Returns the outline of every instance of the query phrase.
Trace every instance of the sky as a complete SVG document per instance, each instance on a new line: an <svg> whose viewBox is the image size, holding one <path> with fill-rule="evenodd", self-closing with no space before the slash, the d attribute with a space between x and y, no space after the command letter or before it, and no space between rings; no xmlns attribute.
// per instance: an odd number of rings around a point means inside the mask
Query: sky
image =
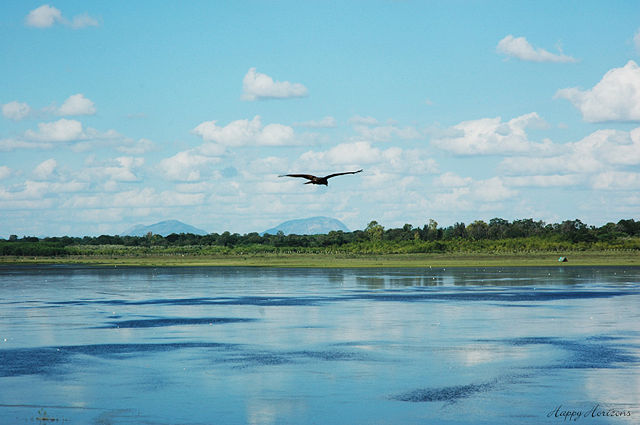
<svg viewBox="0 0 640 425"><path fill-rule="evenodd" d="M6 0L0 4L0 237L121 234L134 225L176 219L210 232L257 233L290 219L324 216L340 219L350 230L363 229L374 219L387 228L410 224L420 227L433 219L443 226L498 217L509 220L529 218L554 223L576 219L596 226L640 216L640 2L634 1L343 1L52 1ZM363 169L362 173L332 178L327 186L305 185L302 179L277 176L288 173L328 174Z"/></svg>

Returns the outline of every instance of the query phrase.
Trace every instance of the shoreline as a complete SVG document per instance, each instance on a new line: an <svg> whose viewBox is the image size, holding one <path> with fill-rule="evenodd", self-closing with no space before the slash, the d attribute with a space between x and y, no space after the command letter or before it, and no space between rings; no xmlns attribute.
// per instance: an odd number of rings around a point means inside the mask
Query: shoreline
<svg viewBox="0 0 640 425"><path fill-rule="evenodd" d="M61 265L69 265L175 267L203 266L214 267L289 267L312 268L376 268L413 267L418 268L441 267L493 267L614 266L640 266L640 251L577 251L575 252L545 252L497 254L487 253L410 254L361 255L331 254L277 254L233 255L198 255L98 256L38 257L0 257L0 265L34 265L38 264ZM567 257L568 262L559 262L558 257Z"/></svg>

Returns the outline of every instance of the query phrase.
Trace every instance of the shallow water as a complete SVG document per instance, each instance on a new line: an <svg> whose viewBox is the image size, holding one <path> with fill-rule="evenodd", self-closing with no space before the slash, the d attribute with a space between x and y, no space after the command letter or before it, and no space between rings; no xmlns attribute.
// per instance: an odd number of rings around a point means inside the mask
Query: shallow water
<svg viewBox="0 0 640 425"><path fill-rule="evenodd" d="M598 424L640 423L640 267L604 267L403 269L150 268L111 268L64 266L0 266L0 424L39 423L94 424L548 424L571 422Z"/></svg>

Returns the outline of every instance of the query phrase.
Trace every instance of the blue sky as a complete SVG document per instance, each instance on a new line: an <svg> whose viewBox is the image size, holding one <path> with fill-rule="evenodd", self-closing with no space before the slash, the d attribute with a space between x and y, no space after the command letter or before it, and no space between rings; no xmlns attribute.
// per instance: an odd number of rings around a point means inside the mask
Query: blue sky
<svg viewBox="0 0 640 425"><path fill-rule="evenodd" d="M178 219L211 232L261 232L285 220L322 215L340 219L351 229L362 229L373 219L388 227L421 226L433 218L441 225L498 217L510 220L524 218L555 222L577 218L594 225L640 216L640 9L638 1L445 1L250 1L130 2L57 1L49 3L10 0L0 3L0 108L0 235L92 235L121 233L134 224ZM301 179L278 178L279 174L301 172L319 175L362 168L362 174L331 179L328 187L305 185Z"/></svg>

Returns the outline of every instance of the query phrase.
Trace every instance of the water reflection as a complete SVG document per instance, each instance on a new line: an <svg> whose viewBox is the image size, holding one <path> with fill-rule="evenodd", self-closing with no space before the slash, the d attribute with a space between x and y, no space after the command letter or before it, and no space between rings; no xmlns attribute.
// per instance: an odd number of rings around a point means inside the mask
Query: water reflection
<svg viewBox="0 0 640 425"><path fill-rule="evenodd" d="M50 266L36 267L1 266L0 279L0 418L16 418L16 424L34 418L38 409L47 406L47 413L70 423L155 424L188 423L263 424L280 423L385 424L460 423L525 424L558 423L545 415L559 404L585 409L595 403L632 410L634 420L638 417L640 328L637 307L640 303L640 268L591 268L587 267L420 269L127 268ZM627 417L602 423L633 423Z"/></svg>

